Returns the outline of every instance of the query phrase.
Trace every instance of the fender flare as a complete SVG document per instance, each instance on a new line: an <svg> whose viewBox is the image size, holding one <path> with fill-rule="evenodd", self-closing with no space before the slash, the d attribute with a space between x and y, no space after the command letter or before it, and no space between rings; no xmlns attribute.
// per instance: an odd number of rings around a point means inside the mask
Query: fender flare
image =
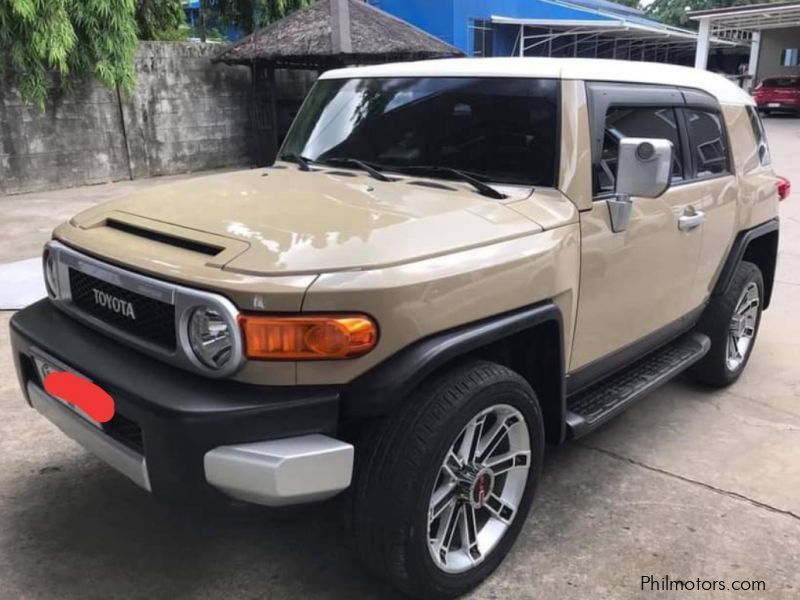
<svg viewBox="0 0 800 600"><path fill-rule="evenodd" d="M773 265L777 262L777 233L779 229L779 221L777 217L755 227L739 232L734 241L711 295L716 296L725 294L728 290L736 270L743 259L750 244L755 240L776 232ZM773 289L774 267L771 273L763 273L765 284L764 310L769 306Z"/></svg>
<svg viewBox="0 0 800 600"><path fill-rule="evenodd" d="M560 398L547 398L560 408L562 425L566 416L565 378L563 343L563 321L560 309L551 300L437 333L407 346L354 380L342 392L342 406L346 415L362 417L383 415L393 409L426 378L439 368L460 357L508 337L545 323L555 323L558 333L558 356L559 372L551 375L559 378Z"/></svg>

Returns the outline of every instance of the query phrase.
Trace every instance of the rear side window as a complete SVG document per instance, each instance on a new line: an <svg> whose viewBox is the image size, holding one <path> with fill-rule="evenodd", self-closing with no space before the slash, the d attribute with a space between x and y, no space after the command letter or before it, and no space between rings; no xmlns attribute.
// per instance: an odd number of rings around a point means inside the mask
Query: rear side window
<svg viewBox="0 0 800 600"><path fill-rule="evenodd" d="M723 174L731 172L729 164L727 142L721 116L714 112L692 109L686 109L686 116L690 145L694 154L693 158L697 177L701 178Z"/></svg>
<svg viewBox="0 0 800 600"><path fill-rule="evenodd" d="M763 124L755 108L751 106L747 106L747 111L758 149L758 155L761 166L765 166L770 164L770 156Z"/></svg>
<svg viewBox="0 0 800 600"><path fill-rule="evenodd" d="M800 78L771 78L765 79L762 83L763 87L768 88L800 88Z"/></svg>
<svg viewBox="0 0 800 600"><path fill-rule="evenodd" d="M674 108L635 107L631 108L613 107L606 114L604 141L601 158L596 169L596 189L598 193L613 192L615 187L617 160L620 140L629 137L660 138L670 140L674 146L672 177L673 182L684 180L683 163L676 114Z"/></svg>

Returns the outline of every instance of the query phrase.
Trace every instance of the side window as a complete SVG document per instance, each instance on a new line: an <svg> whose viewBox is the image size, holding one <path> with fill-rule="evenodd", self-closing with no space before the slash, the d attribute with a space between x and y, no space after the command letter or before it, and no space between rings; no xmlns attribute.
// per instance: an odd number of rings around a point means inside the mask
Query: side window
<svg viewBox="0 0 800 600"><path fill-rule="evenodd" d="M747 110L750 122L757 145L759 159L761 166L767 166L771 163L764 127L756 109L751 106L747 106Z"/></svg>
<svg viewBox="0 0 800 600"><path fill-rule="evenodd" d="M694 109L686 109L686 116L690 141L690 146L693 150L697 177L704 177L722 174L731 172L728 157L728 149L721 116L717 113Z"/></svg>
<svg viewBox="0 0 800 600"><path fill-rule="evenodd" d="M672 177L673 182L684 180L683 165L676 114L674 108L635 107L631 108L611 107L606 115L604 141L602 153L595 172L596 182L596 193L613 192L615 185L619 141L626 137L662 138L671 141L674 147Z"/></svg>

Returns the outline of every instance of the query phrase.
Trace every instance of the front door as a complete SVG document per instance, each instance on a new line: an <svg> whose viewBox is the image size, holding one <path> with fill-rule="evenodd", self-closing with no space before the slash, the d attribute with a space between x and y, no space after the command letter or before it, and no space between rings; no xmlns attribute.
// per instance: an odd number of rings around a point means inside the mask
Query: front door
<svg viewBox="0 0 800 600"><path fill-rule="evenodd" d="M591 210L581 213L582 259L577 317L570 368L573 372L626 348L636 348L635 343L662 330L702 304L703 299L694 284L700 252L703 229L702 225L690 229L680 228L681 217L694 214L697 191L689 182L686 138L682 123L683 96L678 89L664 87L602 84L602 99L598 101L596 91L588 83L593 133L594 202ZM607 200L613 192L618 142L625 137L663 138L672 141L674 149L672 187L659 198L634 197L630 222L625 231L616 233L611 230Z"/></svg>

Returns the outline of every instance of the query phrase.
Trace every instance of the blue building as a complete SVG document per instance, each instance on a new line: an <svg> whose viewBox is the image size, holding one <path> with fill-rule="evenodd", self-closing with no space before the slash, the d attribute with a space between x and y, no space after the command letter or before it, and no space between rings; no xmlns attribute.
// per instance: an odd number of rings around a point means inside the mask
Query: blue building
<svg viewBox="0 0 800 600"><path fill-rule="evenodd" d="M243 37L244 33L240 28L227 24L221 24L214 14L213 10L209 10L215 8L215 0L206 0L206 29L208 33L215 29L226 41L235 41ZM200 15L200 0L182 0L181 5L186 16L186 20L194 35L199 35Z"/></svg>
<svg viewBox="0 0 800 600"><path fill-rule="evenodd" d="M697 37L694 31L672 27L648 18L643 11L604 0L368 0L371 4L407 21L457 47L470 56L536 56L610 58L692 64ZM714 44L733 46L716 40Z"/></svg>

